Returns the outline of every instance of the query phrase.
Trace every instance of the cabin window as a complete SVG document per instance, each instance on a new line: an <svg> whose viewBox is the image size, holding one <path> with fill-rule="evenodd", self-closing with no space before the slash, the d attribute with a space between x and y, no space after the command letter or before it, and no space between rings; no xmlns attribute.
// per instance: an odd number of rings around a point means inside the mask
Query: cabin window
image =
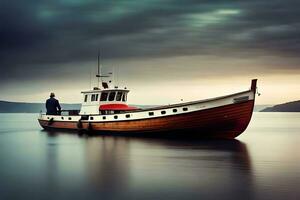
<svg viewBox="0 0 300 200"><path fill-rule="evenodd" d="M87 102L88 95L85 95L84 100L84 102Z"/></svg>
<svg viewBox="0 0 300 200"><path fill-rule="evenodd" d="M67 119L71 120L73 118L70 117Z"/></svg>
<svg viewBox="0 0 300 200"><path fill-rule="evenodd" d="M128 114L127 113L126 118L130 118L130 114Z"/></svg>
<svg viewBox="0 0 300 200"><path fill-rule="evenodd" d="M176 113L177 111L177 109L173 109L173 112Z"/></svg>
<svg viewBox="0 0 300 200"><path fill-rule="evenodd" d="M188 111L188 108L184 107L183 110L184 111Z"/></svg>
<svg viewBox="0 0 300 200"><path fill-rule="evenodd" d="M125 102L127 101L127 94L125 92L122 97L122 101Z"/></svg>
<svg viewBox="0 0 300 200"><path fill-rule="evenodd" d="M98 94L92 94L91 99L91 101L98 101Z"/></svg>
<svg viewBox="0 0 300 200"><path fill-rule="evenodd" d="M100 101L107 101L108 93L106 92L102 92L101 94Z"/></svg>
<svg viewBox="0 0 300 200"><path fill-rule="evenodd" d="M65 117L61 117L62 121L64 118Z"/></svg>
<svg viewBox="0 0 300 200"><path fill-rule="evenodd" d="M90 120L94 120L94 118L92 117L90 117Z"/></svg>
<svg viewBox="0 0 300 200"><path fill-rule="evenodd" d="M110 92L109 97L109 101L114 101L115 97L116 92L115 94L115 92Z"/></svg>
<svg viewBox="0 0 300 200"><path fill-rule="evenodd" d="M161 111L161 114L166 114L166 111Z"/></svg>
<svg viewBox="0 0 300 200"><path fill-rule="evenodd" d="M103 116L102 119L105 120L106 118L106 116Z"/></svg>
<svg viewBox="0 0 300 200"><path fill-rule="evenodd" d="M153 116L154 114L154 112L149 112L149 114L148 112L149 116Z"/></svg>
<svg viewBox="0 0 300 200"><path fill-rule="evenodd" d="M115 114L114 119L118 119L118 116L116 115Z"/></svg>
<svg viewBox="0 0 300 200"><path fill-rule="evenodd" d="M118 92L116 97L116 101L121 101L122 97L122 92Z"/></svg>

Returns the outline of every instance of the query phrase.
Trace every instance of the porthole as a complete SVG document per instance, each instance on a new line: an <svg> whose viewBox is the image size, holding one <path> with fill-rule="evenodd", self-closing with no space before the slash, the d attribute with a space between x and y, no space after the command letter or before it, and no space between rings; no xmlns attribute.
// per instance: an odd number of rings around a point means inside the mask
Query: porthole
<svg viewBox="0 0 300 200"><path fill-rule="evenodd" d="M62 121L64 118L65 117L61 117Z"/></svg>
<svg viewBox="0 0 300 200"><path fill-rule="evenodd" d="M105 120L106 118L106 116L103 116L102 119Z"/></svg>
<svg viewBox="0 0 300 200"><path fill-rule="evenodd" d="M116 115L115 114L114 119L118 119L118 116Z"/></svg>
<svg viewBox="0 0 300 200"><path fill-rule="evenodd" d="M149 112L149 114L148 112L149 116L153 116L154 114L154 112Z"/></svg>
<svg viewBox="0 0 300 200"><path fill-rule="evenodd" d="M161 114L166 114L166 111L161 111Z"/></svg>
<svg viewBox="0 0 300 200"><path fill-rule="evenodd" d="M72 120L72 118L70 117L67 119Z"/></svg>
<svg viewBox="0 0 300 200"><path fill-rule="evenodd" d="M130 114L128 114L127 113L126 118L130 118Z"/></svg>
<svg viewBox="0 0 300 200"><path fill-rule="evenodd" d="M94 120L94 118L92 117L90 117L90 120Z"/></svg>
<svg viewBox="0 0 300 200"><path fill-rule="evenodd" d="M48 116L47 119L50 119Z"/></svg>
<svg viewBox="0 0 300 200"><path fill-rule="evenodd" d="M177 111L177 109L173 109L173 112L176 113Z"/></svg>
<svg viewBox="0 0 300 200"><path fill-rule="evenodd" d="M188 108L184 107L183 110L184 111L188 111Z"/></svg>

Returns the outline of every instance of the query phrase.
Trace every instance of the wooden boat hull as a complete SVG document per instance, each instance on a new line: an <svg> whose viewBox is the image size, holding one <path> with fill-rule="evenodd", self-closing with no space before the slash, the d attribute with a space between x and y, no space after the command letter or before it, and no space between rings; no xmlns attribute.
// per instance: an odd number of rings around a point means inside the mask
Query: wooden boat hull
<svg viewBox="0 0 300 200"><path fill-rule="evenodd" d="M125 134L134 133L135 135L149 133L155 133L172 135L176 136L183 135L195 137L218 138L225 138L229 139L234 138L241 134L247 127L251 119L254 104L254 100L250 100L250 101L234 104L184 114L155 118L129 121L107 122L82 122L82 128L78 128L78 123L74 122L61 122L55 121L51 123L46 120L39 120L40 125L45 129L50 128L68 129L77 130L81 129L88 130L92 132L98 131L105 134L112 133Z"/></svg>
<svg viewBox="0 0 300 200"><path fill-rule="evenodd" d="M39 119L40 125L45 129L57 129L87 131L91 133L104 134L138 135L163 136L174 136L195 137L232 139L244 132L250 122L254 107L256 88L256 80L252 81L251 89L247 91L226 96L207 100L174 105L133 112L129 113L110 115L90 115L84 119L81 115L73 116L53 116L41 115Z"/></svg>

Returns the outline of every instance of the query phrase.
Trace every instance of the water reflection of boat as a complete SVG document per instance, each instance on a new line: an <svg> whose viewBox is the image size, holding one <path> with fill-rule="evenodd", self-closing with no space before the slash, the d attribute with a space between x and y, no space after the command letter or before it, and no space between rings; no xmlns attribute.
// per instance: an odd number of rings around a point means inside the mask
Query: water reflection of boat
<svg viewBox="0 0 300 200"><path fill-rule="evenodd" d="M227 188L228 192L234 192L236 196L243 197L252 195L252 175L251 160L247 148L245 144L236 140L204 141L174 140L154 138L143 139L145 138L119 137L104 136L102 137L90 137L86 139L86 165L89 176L89 186L97 195L97 192L105 193L109 197L116 198L120 197L124 198L135 197L138 192L140 198L144 198L143 193L149 193L147 188L156 187L150 184L164 185L163 189L155 189L164 192L167 186L167 191L172 191L172 195L176 195L180 190L167 180L173 180L179 186L188 190L193 190L202 195L213 191L209 187L217 188L222 187ZM156 198L157 193L151 193L150 197ZM247 184L247 187L240 189L241 184Z"/></svg>
<svg viewBox="0 0 300 200"><path fill-rule="evenodd" d="M214 199L214 197L222 197L222 199L250 199L254 195L251 157L245 144L237 140L193 140L179 139L123 137L103 136L79 137L61 132L55 136L50 131L48 139L52 145L47 148L47 167L48 176L43 180L47 180L45 187L50 196L60 191L61 196L77 197L83 195L85 199L96 199L100 196L105 199L159 199L163 196L169 199Z"/></svg>
<svg viewBox="0 0 300 200"><path fill-rule="evenodd" d="M75 130L93 132L100 134L120 134L124 135L133 134L172 134L182 134L186 137L196 136L199 137L222 138L234 138L241 134L247 127L250 121L253 110L255 98L257 79L252 80L250 89L245 91L215 98L182 103L145 109L138 108L127 105L127 95L129 91L127 88L110 87L109 84L101 80L102 89L99 84L92 90L82 92L83 96L82 106L80 111L65 111L63 115L53 115L41 114L38 119L41 126L45 129L54 129ZM103 77L98 69L97 77Z"/></svg>
<svg viewBox="0 0 300 200"><path fill-rule="evenodd" d="M178 149L184 151L192 150L199 153L194 158L201 160L206 160L205 157L209 160L213 160L217 157L211 156L210 153L216 154L220 155L221 158L225 155L229 158L228 162L235 166L239 166L247 170L251 170L251 161L246 144L237 140L195 140L187 139L183 140L182 138L171 138L173 139L167 138L168 139L162 138L153 138L148 140L140 139L135 139L138 141L142 140L144 144L149 145L149 148L157 146L167 149ZM201 154L205 154L209 152L206 156L201 156ZM223 158L219 160L220 162ZM216 158L216 163L218 160Z"/></svg>

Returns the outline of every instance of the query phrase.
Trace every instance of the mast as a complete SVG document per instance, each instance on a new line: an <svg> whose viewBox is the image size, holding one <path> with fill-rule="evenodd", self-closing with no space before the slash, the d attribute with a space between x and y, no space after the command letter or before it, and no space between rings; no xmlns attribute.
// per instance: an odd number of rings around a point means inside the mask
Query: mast
<svg viewBox="0 0 300 200"><path fill-rule="evenodd" d="M107 75L102 75L102 73L100 61L100 49L98 52L98 57L97 72L96 76L97 78L98 83L97 81L97 86L100 90L100 80L102 85L103 81L102 77L110 77Z"/></svg>
<svg viewBox="0 0 300 200"><path fill-rule="evenodd" d="M101 76L100 73L100 49L98 52L98 62L97 75L96 75L98 83L97 81L97 86L99 89L100 85L99 80ZM102 83L102 80L101 81Z"/></svg>

